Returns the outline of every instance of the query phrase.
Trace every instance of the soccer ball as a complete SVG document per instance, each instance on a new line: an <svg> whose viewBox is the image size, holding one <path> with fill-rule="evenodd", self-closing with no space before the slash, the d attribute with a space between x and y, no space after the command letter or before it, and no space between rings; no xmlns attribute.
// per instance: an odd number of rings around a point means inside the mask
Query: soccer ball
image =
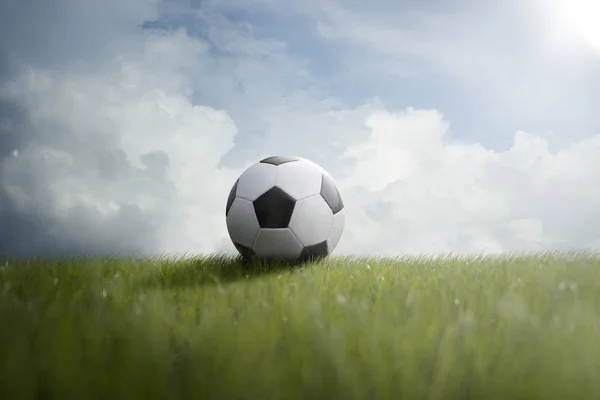
<svg viewBox="0 0 600 400"><path fill-rule="evenodd" d="M331 253L337 245L341 237L345 222L345 213L343 201L332 177L321 167L309 160L300 157L274 156L262 160L248 168L233 185L227 201L226 210L226 222L228 231L233 244L244 258L276 259L302 261L325 257Z"/></svg>

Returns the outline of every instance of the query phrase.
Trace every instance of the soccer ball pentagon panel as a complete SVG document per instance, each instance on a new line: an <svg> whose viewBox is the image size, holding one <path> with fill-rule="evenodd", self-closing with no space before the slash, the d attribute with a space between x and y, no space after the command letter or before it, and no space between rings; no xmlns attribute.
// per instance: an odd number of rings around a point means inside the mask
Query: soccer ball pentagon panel
<svg viewBox="0 0 600 400"><path fill-rule="evenodd" d="M266 259L278 259L300 261L325 257L332 252L340 240L345 225L345 211L341 196L332 177L323 168L311 161L300 157L274 156L262 160L245 170L232 187L226 206L226 220L228 232L234 245L244 258L256 257Z"/></svg>

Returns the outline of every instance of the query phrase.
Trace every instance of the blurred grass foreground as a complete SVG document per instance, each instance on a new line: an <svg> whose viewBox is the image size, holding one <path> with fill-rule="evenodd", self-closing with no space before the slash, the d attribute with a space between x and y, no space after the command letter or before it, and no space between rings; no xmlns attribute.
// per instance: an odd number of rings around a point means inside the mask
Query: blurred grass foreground
<svg viewBox="0 0 600 400"><path fill-rule="evenodd" d="M386 258L358 259L335 257L299 267L242 264L239 260L216 255L190 259L127 259L109 258L15 261L0 265L0 399L478 399L600 399L600 257L595 253L555 253L485 257Z"/></svg>

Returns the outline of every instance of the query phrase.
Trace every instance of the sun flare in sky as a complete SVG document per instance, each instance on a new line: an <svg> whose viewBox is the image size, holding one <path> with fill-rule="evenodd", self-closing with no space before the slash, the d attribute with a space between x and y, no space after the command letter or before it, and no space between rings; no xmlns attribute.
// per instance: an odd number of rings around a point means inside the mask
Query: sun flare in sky
<svg viewBox="0 0 600 400"><path fill-rule="evenodd" d="M568 29L582 38L591 45L600 50L600 0L557 0L557 8L558 16L566 25Z"/></svg>

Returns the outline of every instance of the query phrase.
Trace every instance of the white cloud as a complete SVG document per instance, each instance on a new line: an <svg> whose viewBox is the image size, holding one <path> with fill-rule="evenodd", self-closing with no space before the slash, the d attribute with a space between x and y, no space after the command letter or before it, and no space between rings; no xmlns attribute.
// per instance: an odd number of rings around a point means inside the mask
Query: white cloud
<svg viewBox="0 0 600 400"><path fill-rule="evenodd" d="M600 228L590 222L600 217L600 190L595 183L600 181L600 162L596 156L600 148L600 135L575 143L556 152L550 152L546 140L525 132L516 132L512 148L504 151L493 151L480 145L451 141L446 137L449 125L436 110L408 110L396 113L381 111L374 114L365 122L371 131L369 137L348 147L346 155L354 160L354 166L340 183L345 192L349 209L348 234L341 246L348 252L358 248L360 253L487 252L578 247L593 247L600 236Z"/></svg>
<svg viewBox="0 0 600 400"><path fill-rule="evenodd" d="M192 104L188 97L191 93L189 75L178 72L183 68L194 68L198 60L207 53L205 45L180 32L167 35L148 35L138 51L118 57L106 70L90 73L67 73L33 68L15 78L2 93L5 98L16 102L28 112L31 139L18 150L19 157L9 157L3 160L1 180L10 200L17 209L30 212L35 211L51 219L50 226L62 226L74 210L81 209L90 217L88 228L98 237L111 235L100 222L117 218L124 208L133 208L147 216L136 226L126 226L130 221L116 221L118 228L134 229L129 235L148 235L135 229L152 229L152 239L135 248L142 253L211 251L226 233L222 216L223 202L238 171L217 168L221 157L232 148L237 128L226 112ZM75 224L63 228L75 231ZM54 241L69 240L54 236Z"/></svg>

